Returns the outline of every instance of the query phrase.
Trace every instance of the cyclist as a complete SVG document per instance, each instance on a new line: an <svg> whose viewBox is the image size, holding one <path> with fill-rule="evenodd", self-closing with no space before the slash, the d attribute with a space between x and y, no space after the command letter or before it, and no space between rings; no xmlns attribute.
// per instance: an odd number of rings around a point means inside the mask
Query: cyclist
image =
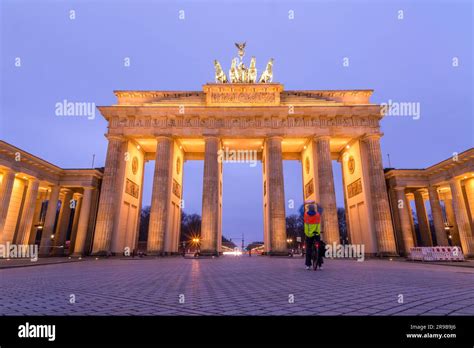
<svg viewBox="0 0 474 348"><path fill-rule="evenodd" d="M315 204L314 201L305 202L300 209L300 213L302 213L304 220L304 232L306 237L305 244L306 252L305 265L307 270L310 270L312 265L312 258L313 246L315 242L321 240L320 236L321 232L321 217L322 209Z"/></svg>

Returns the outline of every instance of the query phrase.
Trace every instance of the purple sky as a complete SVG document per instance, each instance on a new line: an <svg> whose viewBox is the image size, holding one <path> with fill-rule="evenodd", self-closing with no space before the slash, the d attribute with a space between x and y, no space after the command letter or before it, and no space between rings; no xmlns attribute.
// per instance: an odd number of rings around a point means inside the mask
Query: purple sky
<svg viewBox="0 0 474 348"><path fill-rule="evenodd" d="M90 167L92 154L96 154L95 166L103 166L106 152L106 123L98 113L93 121L83 117L59 117L55 115L55 104L65 99L107 105L115 102L114 89L201 90L202 84L213 81L213 59L218 59L226 71L235 52L234 41L247 41L247 56L257 56L257 68L261 69L270 57L275 58L273 81L283 83L286 89L375 89L372 102L419 102L422 116L417 121L410 117L388 117L382 122L384 165L388 166L386 154L390 153L392 167L419 168L436 163L473 146L472 5L470 1L259 1L201 1L197 2L173 1L23 1L1 0L1 51L0 138L64 168ZM247 164L225 164L223 226L224 235L235 237L245 233L247 241L263 239L261 165L251 169ZM185 211L201 213L202 162L186 162L184 187ZM286 198L302 202L301 166L297 161L286 161L284 165ZM153 161L147 164L144 205L150 202ZM342 186L339 163L334 163L338 205L342 206ZM126 56L130 58L131 67L123 67ZM349 57L349 67L343 67L343 57ZM459 67L452 67L453 57L458 57ZM185 11L185 20L178 19L180 9ZM21 58L21 67L14 66L16 57ZM69 19L70 9L75 11L76 19ZM398 20L399 10L403 10L404 20ZM288 19L290 10L294 10L294 19ZM287 208L287 215L296 212Z"/></svg>

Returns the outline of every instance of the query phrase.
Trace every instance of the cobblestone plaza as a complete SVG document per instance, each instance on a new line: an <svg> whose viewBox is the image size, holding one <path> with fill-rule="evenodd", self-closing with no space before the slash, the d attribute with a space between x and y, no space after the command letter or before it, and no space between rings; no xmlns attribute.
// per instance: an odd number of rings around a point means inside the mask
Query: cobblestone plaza
<svg viewBox="0 0 474 348"><path fill-rule="evenodd" d="M322 271L305 271L302 258L238 257L227 256L214 259L186 259L178 257L131 259L85 259L79 262L4 269L0 270L0 314L5 315L231 315L463 315L474 315L474 269L468 267L440 266L396 260L392 261L371 259L361 262L349 260L327 260Z"/></svg>

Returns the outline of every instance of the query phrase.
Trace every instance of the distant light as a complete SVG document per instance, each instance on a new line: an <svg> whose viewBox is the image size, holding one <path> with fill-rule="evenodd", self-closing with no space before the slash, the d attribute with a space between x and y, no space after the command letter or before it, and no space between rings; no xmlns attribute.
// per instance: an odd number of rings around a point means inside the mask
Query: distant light
<svg viewBox="0 0 474 348"><path fill-rule="evenodd" d="M82 260L82 257L77 258L80 260Z"/></svg>
<svg viewBox="0 0 474 348"><path fill-rule="evenodd" d="M305 145L304 148L305 149L308 147Z"/></svg>
<svg viewBox="0 0 474 348"><path fill-rule="evenodd" d="M463 179L467 179L467 175L466 177L465 175Z"/></svg>
<svg viewBox="0 0 474 348"><path fill-rule="evenodd" d="M389 261L392 261L394 259L390 258L389 257Z"/></svg>
<svg viewBox="0 0 474 348"><path fill-rule="evenodd" d="M350 145L346 145L346 149L349 149L350 147Z"/></svg>
<svg viewBox="0 0 474 348"><path fill-rule="evenodd" d="M140 149L141 148L140 145L137 145L137 149Z"/></svg>
<svg viewBox="0 0 474 348"><path fill-rule="evenodd" d="M95 260L99 260L98 256L97 258L96 256Z"/></svg>
<svg viewBox="0 0 474 348"><path fill-rule="evenodd" d="M24 175L23 179L27 179L26 175L25 177Z"/></svg>
<svg viewBox="0 0 474 348"><path fill-rule="evenodd" d="M52 234L51 237L52 240L54 238L54 234Z"/></svg>
<svg viewBox="0 0 474 348"><path fill-rule="evenodd" d="M182 149L182 146L180 144L179 149Z"/></svg>
<svg viewBox="0 0 474 348"><path fill-rule="evenodd" d="M242 255L242 252L240 251L227 251L222 253L224 254L222 255L229 255L238 256Z"/></svg>

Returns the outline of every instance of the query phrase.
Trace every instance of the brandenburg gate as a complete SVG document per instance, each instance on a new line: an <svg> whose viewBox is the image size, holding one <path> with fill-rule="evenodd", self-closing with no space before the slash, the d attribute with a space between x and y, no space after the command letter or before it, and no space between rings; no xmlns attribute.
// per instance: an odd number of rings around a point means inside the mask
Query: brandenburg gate
<svg viewBox="0 0 474 348"><path fill-rule="evenodd" d="M145 162L155 160L147 243L147 255L170 255L178 252L183 201L183 165L185 161L204 160L200 254L217 256L222 250L223 150L252 155L252 164L256 159L262 162L264 233L264 251L270 255L287 255L283 160L299 160L302 164L302 193L305 201L315 201L323 208L322 221L323 238L329 244L340 240L332 162L336 159L341 164L346 224L350 244L363 244L368 256L408 255L413 246L460 246L467 257L474 256L474 148L469 149L426 169L389 169L384 174L380 144L381 135L380 124L385 108L370 102L372 90L285 90L283 84L273 83L273 59L269 60L264 71L258 77L255 57L251 58L248 69L243 62L245 44L236 44L238 53L226 75L219 62L215 61L215 82L204 85L201 91L115 91L116 105L98 107L108 124L108 145L105 168L64 169L0 140L0 244L38 244L41 256L121 255L137 249L142 201ZM431 227L426 207L428 200L433 221Z"/></svg>
<svg viewBox="0 0 474 348"><path fill-rule="evenodd" d="M145 161L155 160L147 249L147 254L164 255L178 252L183 184L183 162L191 160L204 160L202 208L201 254L216 255L220 252L222 229L223 164L218 158L219 149L227 148L244 151L255 150L262 163L264 232L265 250L270 255L287 255L283 167L282 160L300 160L302 164L303 195L305 200L315 200L324 208L323 223L324 238L328 243L339 242L339 234L332 162L338 160L342 165L345 202L352 243L364 243L367 254L393 255L397 252L381 156L380 141L381 106L370 103L371 90L285 90L282 84L272 82L272 59L258 81L254 57L248 69L242 64L243 48L239 46L240 65L238 58L234 58L228 78L216 60L216 82L205 84L201 91L114 91L118 101L115 105L99 107L100 112L108 122L108 147L93 243L92 254L99 255L122 252L127 247L134 249L137 244Z"/></svg>

